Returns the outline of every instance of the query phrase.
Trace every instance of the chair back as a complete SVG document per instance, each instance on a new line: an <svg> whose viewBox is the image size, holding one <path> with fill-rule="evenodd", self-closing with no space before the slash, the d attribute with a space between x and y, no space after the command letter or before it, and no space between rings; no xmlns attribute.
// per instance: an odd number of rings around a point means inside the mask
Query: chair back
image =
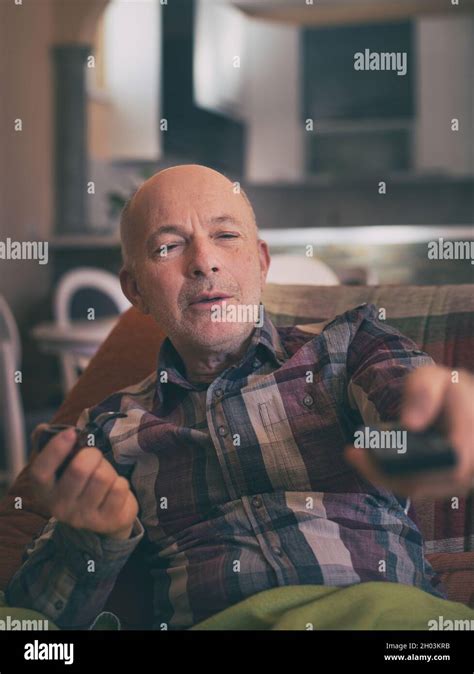
<svg viewBox="0 0 474 674"><path fill-rule="evenodd" d="M99 292L110 298L120 314L127 310L131 305L122 292L119 279L114 275L106 271L90 267L80 267L68 272L61 278L54 296L54 317L59 328L68 328L73 324L72 313L72 302L76 293L85 288L90 288ZM71 390L78 378L78 370L84 370L90 359L82 354L66 353L60 355L63 384L63 388L65 395Z"/></svg>

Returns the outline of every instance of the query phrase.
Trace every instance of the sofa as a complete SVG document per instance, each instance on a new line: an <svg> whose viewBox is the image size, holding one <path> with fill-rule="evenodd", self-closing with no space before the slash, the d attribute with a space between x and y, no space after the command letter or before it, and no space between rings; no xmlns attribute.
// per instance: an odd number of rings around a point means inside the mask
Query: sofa
<svg viewBox="0 0 474 674"><path fill-rule="evenodd" d="M262 300L275 325L323 323L345 310L366 302L379 306L383 319L411 338L437 362L455 370L460 367L474 372L474 285L430 286L287 286L267 284ZM152 372L157 363L157 355L165 334L150 316L144 316L133 307L123 314L55 415L51 422L74 424L82 410L98 403L112 392L138 382ZM428 499L412 500L409 513L424 535L426 556L442 581L449 598L474 608L474 493L465 497L436 501ZM50 516L33 499L27 468L36 455L34 449L27 463L0 503L0 590L4 590L13 574L20 565L25 546L44 525ZM122 570L104 608L119 615L123 629L145 629L151 627L153 592L151 578L143 564L143 540L132 554Z"/></svg>

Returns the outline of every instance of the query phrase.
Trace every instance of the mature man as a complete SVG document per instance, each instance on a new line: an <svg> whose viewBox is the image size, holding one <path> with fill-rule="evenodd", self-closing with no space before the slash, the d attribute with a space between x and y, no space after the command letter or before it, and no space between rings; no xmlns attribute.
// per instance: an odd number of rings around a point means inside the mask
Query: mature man
<svg viewBox="0 0 474 674"><path fill-rule="evenodd" d="M215 308L259 306L271 258L266 243L259 238L254 213L247 199L226 177L204 166L185 165L163 170L144 183L122 213L123 266L120 276L124 293L138 309L153 316L168 335L158 355L157 370L140 383L116 393L81 415L78 426L85 426L104 412L122 412L125 416L107 422L105 446L81 449L57 483L53 476L74 443L74 432L58 434L32 462L31 473L40 497L48 503L52 518L26 550L23 564L6 588L9 604L39 609L62 627L86 628L103 607L121 568L142 538L146 539L149 569L154 579L155 627L186 628L250 595L273 587L293 584L348 585L370 581L385 581L414 585L438 597L445 596L424 556L420 532L408 516L406 500L417 489L436 495L465 492L472 482L472 382L466 373L459 385L452 387L448 373L397 331L377 321L375 307L363 305L333 319L317 335L299 327L275 327L264 312L264 322L216 320ZM378 474L360 450L345 451L358 424L400 418L408 428L423 428L442 413L459 456L458 468L450 472L391 484Z"/></svg>

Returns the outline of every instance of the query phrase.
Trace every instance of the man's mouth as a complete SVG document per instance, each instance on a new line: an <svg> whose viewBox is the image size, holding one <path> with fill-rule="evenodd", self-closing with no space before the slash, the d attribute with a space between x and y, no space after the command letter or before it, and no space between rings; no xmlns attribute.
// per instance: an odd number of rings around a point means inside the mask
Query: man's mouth
<svg viewBox="0 0 474 674"><path fill-rule="evenodd" d="M199 295L190 302L190 306L206 306L223 302L223 301L232 297L233 296L223 293L213 292L215 293L203 293Z"/></svg>

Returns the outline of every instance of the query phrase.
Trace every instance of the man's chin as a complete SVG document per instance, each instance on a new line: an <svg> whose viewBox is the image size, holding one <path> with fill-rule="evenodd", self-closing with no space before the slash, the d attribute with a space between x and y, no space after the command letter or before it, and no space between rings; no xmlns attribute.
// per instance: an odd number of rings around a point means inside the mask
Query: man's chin
<svg viewBox="0 0 474 674"><path fill-rule="evenodd" d="M194 343L205 346L210 346L231 340L242 338L242 341L252 330L254 326L248 323L226 322L213 321L210 316L200 316L189 325L189 333L192 335ZM191 322L187 321L188 325Z"/></svg>

